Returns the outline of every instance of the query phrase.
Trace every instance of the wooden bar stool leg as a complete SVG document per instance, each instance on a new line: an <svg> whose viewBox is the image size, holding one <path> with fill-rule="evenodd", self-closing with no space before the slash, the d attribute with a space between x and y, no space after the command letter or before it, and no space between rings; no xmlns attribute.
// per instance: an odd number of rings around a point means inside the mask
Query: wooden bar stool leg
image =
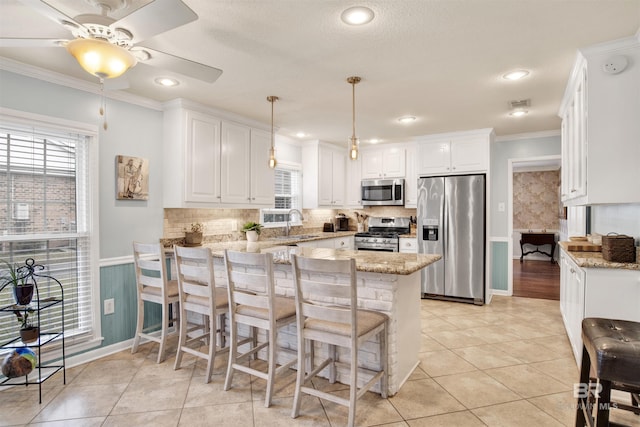
<svg viewBox="0 0 640 427"><path fill-rule="evenodd" d="M586 348L583 347L580 375L580 393L577 398L576 422L574 427L584 427L587 423L587 416L591 419L591 412L589 404L589 392L583 388L585 384L589 388L590 358Z"/></svg>
<svg viewBox="0 0 640 427"><path fill-rule="evenodd" d="M611 382L606 380L598 380L598 384L602 386L599 394L595 402L596 408L596 412L595 425L598 427L609 427L609 411L611 399L610 400L611 392Z"/></svg>

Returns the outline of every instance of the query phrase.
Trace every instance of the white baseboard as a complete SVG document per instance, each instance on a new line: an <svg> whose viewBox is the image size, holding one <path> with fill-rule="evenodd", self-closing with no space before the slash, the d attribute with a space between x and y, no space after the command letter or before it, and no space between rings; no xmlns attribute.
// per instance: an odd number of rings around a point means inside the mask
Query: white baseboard
<svg viewBox="0 0 640 427"><path fill-rule="evenodd" d="M512 292L511 294L508 290L504 290L492 289L492 293L495 297L495 295L506 296L512 296Z"/></svg>
<svg viewBox="0 0 640 427"><path fill-rule="evenodd" d="M93 350L66 358L66 367L70 368L102 358L119 352L128 349L130 349L133 343L133 338L128 340L119 342L105 347L101 347Z"/></svg>

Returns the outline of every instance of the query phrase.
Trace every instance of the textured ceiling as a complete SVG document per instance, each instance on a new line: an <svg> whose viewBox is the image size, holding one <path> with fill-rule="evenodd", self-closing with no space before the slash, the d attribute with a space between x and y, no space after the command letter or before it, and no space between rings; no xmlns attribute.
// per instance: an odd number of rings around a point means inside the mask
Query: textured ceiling
<svg viewBox="0 0 640 427"><path fill-rule="evenodd" d="M386 141L401 141L417 135L492 127L499 136L559 129L558 107L578 48L634 35L640 27L640 0L348 0L184 0L199 16L198 20L145 41L146 46L222 69L224 74L212 85L184 78L177 88L162 89L153 83L155 77L168 74L147 66L136 66L127 73L131 93L160 101L185 98L269 123L271 108L265 97L276 94L281 99L275 106L275 123L283 134L305 131L309 138L342 143L351 135L351 87L345 80L350 75L362 76L362 82L356 86L356 133L361 139L380 138ZM0 37L70 37L69 32L16 0L0 0ZM63 48L2 48L1 56L89 81L97 80L83 71ZM355 5L366 5L375 11L375 20L363 27L348 26L339 21L342 10ZM47 0L69 16L98 11L81 0ZM508 116L508 101L531 98L530 113L521 119ZM527 68L532 74L517 83L501 79L502 74L515 68ZM407 114L418 117L410 126L398 123L396 119ZM119 11L116 18L149 1L129 0L129 10Z"/></svg>

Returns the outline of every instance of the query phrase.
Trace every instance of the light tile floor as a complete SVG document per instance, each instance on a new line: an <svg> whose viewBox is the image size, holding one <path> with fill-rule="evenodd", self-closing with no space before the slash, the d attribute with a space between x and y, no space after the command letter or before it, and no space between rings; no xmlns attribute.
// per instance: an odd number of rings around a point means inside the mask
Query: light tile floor
<svg viewBox="0 0 640 427"><path fill-rule="evenodd" d="M419 367L395 396L383 400L378 394L368 393L359 401L356 424L360 426L560 426L573 426L575 401L572 396L573 385L578 379L578 370L567 340L557 301L510 297L495 297L490 305L481 306L429 300L422 300L422 344ZM276 395L270 408L263 407L265 382L241 373L235 374L232 390L222 391L227 358L225 354L216 359L216 368L210 384L204 384L204 362L185 355L182 369L173 371L174 356L156 365L157 344L145 344L136 355L125 351L67 370L67 385L63 387L61 378L50 378L43 386L43 404L37 405L37 387L0 390L0 425L77 426L214 426L255 427L288 425L305 426L341 426L347 422L346 408L307 395L303 400L300 418L290 419L295 374L293 370L276 383ZM611 419L640 427L640 418L628 413L614 413ZM345 386L320 380L313 386L346 395Z"/></svg>

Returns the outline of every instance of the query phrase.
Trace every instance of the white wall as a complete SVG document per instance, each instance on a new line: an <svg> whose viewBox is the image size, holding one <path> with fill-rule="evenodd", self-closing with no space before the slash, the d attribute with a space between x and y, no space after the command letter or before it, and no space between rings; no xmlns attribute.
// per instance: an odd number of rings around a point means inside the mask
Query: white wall
<svg viewBox="0 0 640 427"><path fill-rule="evenodd" d="M597 205L591 206L591 231L605 235L611 232L633 236L636 242L636 246L640 246L640 204L622 204L620 205Z"/></svg>
<svg viewBox="0 0 640 427"><path fill-rule="evenodd" d="M102 121L98 113L100 98L98 94L48 82L0 69L0 106L16 110L76 121L100 125L99 142L99 181L100 259L131 255L131 240L156 241L161 237L163 228L162 187L162 111L111 99L107 100L108 130L104 131L101 126ZM119 154L147 158L150 164L149 201L116 201L115 157Z"/></svg>

